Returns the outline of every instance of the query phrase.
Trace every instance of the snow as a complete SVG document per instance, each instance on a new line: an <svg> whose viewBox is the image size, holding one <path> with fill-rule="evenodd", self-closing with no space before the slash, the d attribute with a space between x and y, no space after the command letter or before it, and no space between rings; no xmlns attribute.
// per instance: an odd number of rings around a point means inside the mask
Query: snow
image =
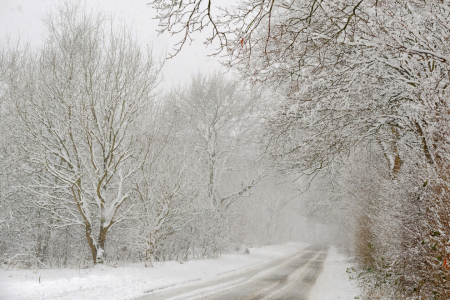
<svg viewBox="0 0 450 300"><path fill-rule="evenodd" d="M221 274L251 266L274 258L291 254L308 245L300 243L290 243L282 245L275 245L249 249L250 254L237 253L224 255L218 259L195 260L181 263L174 261L162 263L157 263L151 268L146 268L143 263L129 264L124 267L98 266L94 268L84 269L23 270L17 269L0 269L0 299L7 300L44 299L48 300L57 299L63 300L86 299L133 299L145 295L149 291L178 285L183 283L205 279L212 279ZM323 272L319 277L310 294L315 296L309 300L328 299L352 299L357 294L355 289L349 282L346 271L345 257L338 254L335 248L331 248Z"/></svg>
<svg viewBox="0 0 450 300"><path fill-rule="evenodd" d="M218 275L262 262L272 258L287 255L296 251L307 244L290 243L285 245L269 246L261 248L250 248L250 254L232 254L224 255L218 259L195 260L181 263L176 261L157 263L151 268L145 268L144 263L130 264L124 267L101 266L87 269L20 270L14 269L0 269L0 299L5 300L36 299L44 299L48 300L55 299L67 300L78 299L132 299L143 295L147 292L152 290L196 280L210 279Z"/></svg>
<svg viewBox="0 0 450 300"><path fill-rule="evenodd" d="M322 272L317 279L315 284L310 291L308 300L343 300L358 299L359 289L358 289L354 280L350 281L349 274L345 271L352 266L348 261L348 257L339 253L337 247L331 246L324 264L324 267Z"/></svg>

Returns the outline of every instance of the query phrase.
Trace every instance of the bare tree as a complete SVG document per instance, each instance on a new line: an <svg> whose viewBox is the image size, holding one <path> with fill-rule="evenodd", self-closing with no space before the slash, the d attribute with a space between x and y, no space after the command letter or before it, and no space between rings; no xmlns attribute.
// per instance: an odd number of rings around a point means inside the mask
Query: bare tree
<svg viewBox="0 0 450 300"><path fill-rule="evenodd" d="M220 43L219 50L226 50L227 64L238 68L250 81L268 84L281 91L285 98L268 124L270 135L267 139L269 151L283 170L313 175L324 169L350 165L352 156L370 160L370 156L358 156L358 151L366 151L378 158L383 158L385 165L377 168L387 173L370 182L370 188L356 186L362 193L357 195L370 207L362 218L370 240L363 240L366 245L374 241L379 243L372 248L373 269L387 277L395 278L385 291L391 298L448 298L450 294L446 279L448 275L448 233L448 168L450 159L448 86L449 82L449 33L448 18L450 9L446 1L418 1L376 0L337 1L333 0L245 1L235 9L214 10L213 1L192 1L178 3L174 1L153 1L159 11L162 30L182 34L181 47L192 32L201 30L208 24L214 29L208 43L217 38ZM364 184L357 176L353 175L353 181ZM381 281L375 276L375 283Z"/></svg>
<svg viewBox="0 0 450 300"><path fill-rule="evenodd" d="M216 41L217 53L225 51L229 58L229 62L234 65L250 58L254 60L261 58L266 61L266 65L260 65L260 69L270 66L269 58L279 51L289 54L294 48L294 42L299 41L303 42L307 48L313 45L315 49L326 46L327 42L321 43L316 43L312 40L303 40L301 34L315 27L328 34L328 39L336 39L351 32L349 25L356 19L361 18L359 6L365 1L361 0L343 2L334 0L322 1L312 0L298 1L276 0L248 0L225 4L212 0L193 0L180 2L171 0L154 0L149 3L157 10L160 29L159 33L166 32L181 36L180 40L175 46L174 55L180 51L186 42L191 40L191 34L210 28L211 35L206 39L205 44L210 44ZM273 51L274 45L278 50ZM286 43L287 39L292 41ZM325 18L326 23L322 23Z"/></svg>
<svg viewBox="0 0 450 300"><path fill-rule="evenodd" d="M255 144L255 126L260 120L260 112L257 106L259 96L249 89L228 80L220 73L214 73L210 75L198 75L192 79L192 83L180 91L175 91L169 94L167 99L173 106L179 120L182 124L179 141L192 149L188 173L191 178L191 184L198 194L195 200L195 212L196 216L180 234L180 240L187 238L183 251L186 258L190 252L201 257L210 256L216 256L231 245L232 234L229 225L232 219L233 204L246 197L255 190L257 183L265 175L261 157Z"/></svg>
<svg viewBox="0 0 450 300"><path fill-rule="evenodd" d="M86 13L79 5L63 4L56 15L50 15L45 19L48 35L41 50L31 51L7 83L9 87L9 95L14 102L21 120L22 134L28 139L22 146L28 162L42 167L45 171L35 183L25 186L36 194L35 204L50 211L63 226L78 225L83 227L94 263L103 263L107 232L116 224L123 220L132 206L126 204L132 193L134 175L146 160L147 150L141 143L146 132L143 118L152 100L155 87L158 81L159 68L149 49L141 50L128 29L108 24L104 16Z"/></svg>
<svg viewBox="0 0 450 300"><path fill-rule="evenodd" d="M228 174L246 174L242 167L249 156L244 152L246 143L251 143L250 134L253 125L258 120L257 111L254 106L257 102L257 96L243 90L235 82L227 81L221 73L215 73L210 76L199 75L193 78L191 85L183 92L175 96L177 100L176 105L184 117L192 136L195 149L198 155L199 162L203 167L201 176L206 183L205 189L209 207L215 210L226 209L230 204L250 191L264 175L260 169L241 182L232 182ZM258 162L258 156L254 155L253 159ZM222 183L227 180L226 184Z"/></svg>
<svg viewBox="0 0 450 300"><path fill-rule="evenodd" d="M189 170L192 163L192 150L188 143L184 143L180 137L181 123L177 118L178 116L167 108L165 103L157 119L153 121L151 139L147 145L149 153L149 158L142 166L138 172L134 187L135 204L136 208L131 219L135 222L131 229L135 234L136 244L141 248L145 249L145 257L148 264L152 265L154 259L163 260L160 252L168 252L163 246L171 237L181 230L192 220L195 215L194 200L198 194L196 186L192 184Z"/></svg>

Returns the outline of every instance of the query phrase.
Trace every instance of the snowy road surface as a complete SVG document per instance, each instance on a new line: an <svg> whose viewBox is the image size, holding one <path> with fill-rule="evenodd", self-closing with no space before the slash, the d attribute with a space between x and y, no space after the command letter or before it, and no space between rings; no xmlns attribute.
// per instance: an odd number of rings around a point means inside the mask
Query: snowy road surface
<svg viewBox="0 0 450 300"><path fill-rule="evenodd" d="M85 269L32 269L0 268L0 300L124 300L175 299L289 299L324 300L352 300L359 294L359 290L349 279L346 269L352 267L347 256L339 252L336 247L318 246L302 243L289 243L281 245L273 245L249 249L249 254L239 253L225 254L216 259L203 259L180 262L176 261L156 262L153 268L146 268L143 263L131 263L121 266L98 266Z"/></svg>
<svg viewBox="0 0 450 300"><path fill-rule="evenodd" d="M184 285L177 288L148 291L148 295L138 299L142 300L174 299L222 299L226 300L243 299L281 299L285 300L292 299L308 299L309 292L322 270L328 251L328 246L315 245L311 245L294 254L279 258L274 259L245 269L226 273L209 281L199 281Z"/></svg>

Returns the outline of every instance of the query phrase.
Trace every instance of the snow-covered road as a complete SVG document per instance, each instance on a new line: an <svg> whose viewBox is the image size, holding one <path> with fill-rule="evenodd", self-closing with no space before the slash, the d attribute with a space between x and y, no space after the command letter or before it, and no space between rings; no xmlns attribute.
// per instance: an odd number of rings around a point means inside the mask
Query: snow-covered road
<svg viewBox="0 0 450 300"><path fill-rule="evenodd" d="M297 253L276 259L241 270L224 274L211 280L187 284L181 287L169 290L158 290L149 292L147 296L140 298L142 300L175 299L179 300L184 299L222 299L226 300L241 299L308 299L309 292L322 270L328 251L329 246L312 245L298 251Z"/></svg>
<svg viewBox="0 0 450 300"><path fill-rule="evenodd" d="M352 300L358 293L358 289L353 286L344 270L352 265L347 262L347 257L339 253L336 247L321 246L299 243L282 244L249 249L250 254L226 254L217 259L193 260L181 263L175 261L155 264L154 268L146 268L143 263L129 264L122 266L101 266L85 269L24 270L11 268L0 268L0 300L76 300L87 299L94 300L177 299L246 299L291 299L326 300Z"/></svg>

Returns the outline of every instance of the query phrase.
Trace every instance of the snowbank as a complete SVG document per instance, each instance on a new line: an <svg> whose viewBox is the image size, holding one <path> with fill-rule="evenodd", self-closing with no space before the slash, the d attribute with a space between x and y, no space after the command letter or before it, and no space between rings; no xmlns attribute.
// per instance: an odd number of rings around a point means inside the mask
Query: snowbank
<svg viewBox="0 0 450 300"><path fill-rule="evenodd" d="M349 300L358 299L359 289L356 286L355 281L350 281L348 272L346 272L347 268L351 267L351 264L347 262L347 257L338 253L337 248L333 246L331 246L324 264L324 267L322 272L317 279L315 284L310 291L308 300Z"/></svg>
<svg viewBox="0 0 450 300"><path fill-rule="evenodd" d="M262 262L272 258L283 256L297 251L308 244L291 243L283 245L269 246L261 248L250 248L250 254L234 254L224 255L218 259L198 260L181 263L177 262L167 262L163 264L156 263L153 268L145 268L144 264L131 264L125 267L118 268L103 266L83 270L73 269L38 270L8 270L0 269L0 299L5 300L43 299L48 300L56 299L61 300L88 299L132 299L144 295L149 291L179 284L186 282L208 278L213 278L218 275Z"/></svg>

